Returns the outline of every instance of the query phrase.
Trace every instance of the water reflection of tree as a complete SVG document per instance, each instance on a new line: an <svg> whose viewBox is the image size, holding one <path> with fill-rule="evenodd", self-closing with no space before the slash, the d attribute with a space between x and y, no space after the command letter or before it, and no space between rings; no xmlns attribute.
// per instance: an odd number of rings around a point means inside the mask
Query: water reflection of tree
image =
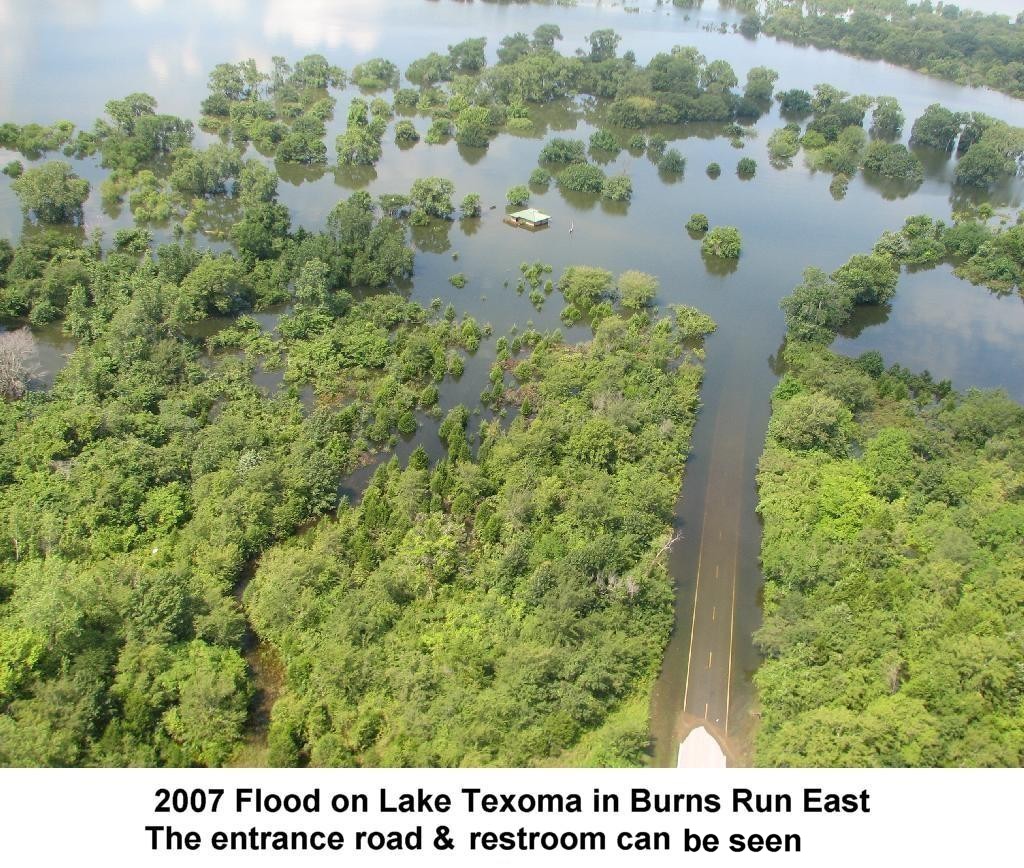
<svg viewBox="0 0 1024 868"><path fill-rule="evenodd" d="M1015 195L1013 179L1008 179L991 189L957 185L953 186L949 199L952 212L965 211L973 211L985 202L995 208L1008 206L1015 207L1019 206L1020 202L1019 196Z"/></svg>
<svg viewBox="0 0 1024 868"><path fill-rule="evenodd" d="M879 305L858 305L854 310L850 318L839 330L838 334L843 337L851 339L857 339L865 329L873 326L886 324L892 311L892 307L890 303Z"/></svg>
<svg viewBox="0 0 1024 868"><path fill-rule="evenodd" d="M600 194L595 193L572 191L559 187L559 191L566 203L576 210L585 211L593 210L600 198Z"/></svg>
<svg viewBox="0 0 1024 868"><path fill-rule="evenodd" d="M480 228L482 220L478 217L468 217L459 219L459 225L463 235L468 237L476 234Z"/></svg>
<svg viewBox="0 0 1024 868"><path fill-rule="evenodd" d="M112 196L101 197L101 211L104 215L112 220L116 220L120 218L124 210L124 200L116 198Z"/></svg>
<svg viewBox="0 0 1024 868"><path fill-rule="evenodd" d="M950 180L950 152L937 148L911 143L908 150L920 160L926 178L946 181Z"/></svg>
<svg viewBox="0 0 1024 868"><path fill-rule="evenodd" d="M25 217L23 221L22 232L22 241L32 241L53 234L59 234L65 236L79 246L84 244L86 233L83 225L69 224L50 224L36 223Z"/></svg>
<svg viewBox="0 0 1024 868"><path fill-rule="evenodd" d="M651 135L658 135L668 143L683 142L690 139L698 139L706 141L710 141L720 138L731 138L735 132L732 126L732 122L718 121L691 121L685 123L656 125L650 128Z"/></svg>
<svg viewBox="0 0 1024 868"><path fill-rule="evenodd" d="M776 352L768 357L769 368L775 376L780 378L786 373L785 353L787 341L784 336Z"/></svg>
<svg viewBox="0 0 1024 868"><path fill-rule="evenodd" d="M272 159L277 151L277 144L270 141L261 141L251 141L252 148L259 154L265 158Z"/></svg>
<svg viewBox="0 0 1024 868"><path fill-rule="evenodd" d="M885 178L873 172L865 171L862 175L865 185L876 192L880 193L883 198L890 201L906 198L917 191L920 187L923 181L910 182Z"/></svg>
<svg viewBox="0 0 1024 868"><path fill-rule="evenodd" d="M813 112L811 108L801 109L787 109L780 107L779 115L782 120L789 122L800 122L811 115Z"/></svg>
<svg viewBox="0 0 1024 868"><path fill-rule="evenodd" d="M447 220L431 220L428 224L411 227L412 242L419 251L430 253L444 253L451 249L450 234L452 222Z"/></svg>
<svg viewBox="0 0 1024 868"><path fill-rule="evenodd" d="M739 263L737 259L732 259L710 256L701 255L704 262L707 272L712 275L721 277L728 276L736 272Z"/></svg>
<svg viewBox="0 0 1024 868"><path fill-rule="evenodd" d="M466 146L461 144L457 144L457 149L460 156L467 164L474 165L480 162L487 153L487 148Z"/></svg>
<svg viewBox="0 0 1024 868"><path fill-rule="evenodd" d="M279 178L290 185L298 187L304 183L317 181L325 175L328 170L324 165L310 165L279 161L275 161L275 169Z"/></svg>
<svg viewBox="0 0 1024 868"><path fill-rule="evenodd" d="M343 188L355 190L363 189L377 179L378 175L373 166L353 165L345 165L335 168L334 173L335 183Z"/></svg>
<svg viewBox="0 0 1024 868"><path fill-rule="evenodd" d="M605 214L624 217L628 215L629 201L613 201L602 198L600 201L601 211Z"/></svg>
<svg viewBox="0 0 1024 868"><path fill-rule="evenodd" d="M550 131L559 132L575 130L581 120L586 120L586 112L571 100L567 100L544 105L530 107L530 117L538 131L543 135Z"/></svg>
<svg viewBox="0 0 1024 868"><path fill-rule="evenodd" d="M224 196L217 196L204 198L200 216L200 229L206 234L215 238L227 238L232 228L242 218L242 206L237 199Z"/></svg>
<svg viewBox="0 0 1024 868"><path fill-rule="evenodd" d="M514 138L539 140L545 138L547 134L547 130L546 126L541 126L534 123L530 128L518 128L508 127L502 129L502 135L506 135Z"/></svg>
<svg viewBox="0 0 1024 868"><path fill-rule="evenodd" d="M615 162L618 158L618 153L592 147L589 150L589 154L594 163L601 165L608 165Z"/></svg>

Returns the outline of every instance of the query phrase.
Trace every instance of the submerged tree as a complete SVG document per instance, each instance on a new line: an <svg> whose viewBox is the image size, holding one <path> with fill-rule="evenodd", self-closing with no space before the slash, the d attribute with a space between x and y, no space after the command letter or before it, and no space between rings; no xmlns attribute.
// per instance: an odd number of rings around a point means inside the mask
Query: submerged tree
<svg viewBox="0 0 1024 868"><path fill-rule="evenodd" d="M34 216L42 223L81 223L83 205L89 194L90 186L88 181L79 177L65 161L53 161L26 170L12 182L11 186L18 197L23 211Z"/></svg>
<svg viewBox="0 0 1024 868"><path fill-rule="evenodd" d="M619 174L605 178L601 189L602 197L611 201L625 202L631 199L633 190L632 182L628 175L624 174Z"/></svg>
<svg viewBox="0 0 1024 868"><path fill-rule="evenodd" d="M482 210L480 194L474 193L468 193L462 200L460 206L460 211L463 217L480 217Z"/></svg>
<svg viewBox="0 0 1024 868"><path fill-rule="evenodd" d="M894 139L902 133L905 117L898 102L894 97L882 96L877 99L872 115L872 122L871 129L874 134L885 139Z"/></svg>
<svg viewBox="0 0 1024 868"><path fill-rule="evenodd" d="M657 278L653 275L635 270L628 270L620 275L618 279L618 287L621 303L624 308L637 311L642 310L650 306L656 296L659 285Z"/></svg>
<svg viewBox="0 0 1024 868"><path fill-rule="evenodd" d="M698 212L691 215L684 226L690 233L697 234L701 234L707 232L709 228L709 221L706 215Z"/></svg>
<svg viewBox="0 0 1024 868"><path fill-rule="evenodd" d="M668 148L658 161L657 166L659 173L664 175L675 176L681 175L685 169L686 161L682 154L675 148Z"/></svg>
<svg viewBox="0 0 1024 868"><path fill-rule="evenodd" d="M597 166L587 163L573 163L561 171L556 176L556 182L561 189L577 192L601 193L606 179L605 173Z"/></svg>
<svg viewBox="0 0 1024 868"><path fill-rule="evenodd" d="M912 183L920 183L924 176L923 167L920 160L902 144L874 141L869 145L863 160L864 169L886 178Z"/></svg>
<svg viewBox="0 0 1024 868"><path fill-rule="evenodd" d="M506 200L509 205L516 206L521 206L525 205L529 202L530 194L529 188L525 185L517 185L510 188L506 194Z"/></svg>
<svg viewBox="0 0 1024 868"><path fill-rule="evenodd" d="M417 211L426 216L444 219L449 219L453 210L452 195L454 191L454 184L449 180L437 177L428 177L415 180L409 193L412 204Z"/></svg>
<svg viewBox="0 0 1024 868"><path fill-rule="evenodd" d="M737 228L729 226L721 226L711 229L704 237L701 244L701 251L703 255L727 259L736 259L740 256L742 240Z"/></svg>
<svg viewBox="0 0 1024 868"><path fill-rule="evenodd" d="M921 116L914 122L911 132L911 142L944 150L952 150L956 138L960 131L961 125L961 117L937 103L929 105Z"/></svg>

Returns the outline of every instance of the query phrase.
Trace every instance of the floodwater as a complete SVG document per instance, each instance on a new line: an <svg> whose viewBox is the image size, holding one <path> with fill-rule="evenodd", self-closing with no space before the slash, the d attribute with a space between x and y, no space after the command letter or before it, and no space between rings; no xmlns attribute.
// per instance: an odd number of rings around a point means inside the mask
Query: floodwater
<svg viewBox="0 0 1024 868"><path fill-rule="evenodd" d="M937 380L951 379L957 387L1005 388L1016 401L1024 401L1024 371L1021 367L1021 348L1024 344L1024 317L1020 316L1021 298L1015 293L1003 297L957 278L949 265L902 274L894 300L882 307L858 310L833 347L848 356L871 350L879 350L888 363L898 363L913 370L929 370Z"/></svg>
<svg viewBox="0 0 1024 868"><path fill-rule="evenodd" d="M946 219L970 197L951 186L954 165L945 155L926 154L926 181L913 193L855 177L841 202L829 194L830 176L807 170L800 155L788 169L772 168L765 149L768 135L784 123L774 111L749 128L754 135L738 151L714 124L664 129L688 160L684 178L668 184L649 161L623 151L605 172L628 172L635 188L631 204L613 207L589 197L566 198L554 188L533 194L530 204L554 216L550 229L533 233L503 224L505 190L526 181L545 138L553 134L589 137L597 108L583 101L531 110L539 130L533 135L501 134L486 151L423 144L401 151L386 136L383 158L372 171L283 170L280 190L296 224L318 228L338 199L359 188L375 194L406 191L417 177L440 174L456 183L456 202L469 191L482 194L484 217L414 231L416 273L404 292L426 305L435 297L493 326L495 337L532 324L541 329L559 328L560 301L552 295L539 311L516 288L520 263L541 260L558 272L572 264L650 271L662 281L658 304L693 304L715 317L720 329L708 339L703 402L676 517L680 538L669 559L677 590L676 625L652 702L653 761L674 765L679 740L692 725L702 723L725 744L731 762L747 762L756 709L750 678L759 660L750 636L759 623L759 532L754 476L768 418L784 324L778 305L809 264L831 270L916 212ZM827 82L852 92L897 96L910 122L933 101L1022 123L1021 103L992 91L964 88L880 63L728 32L740 16L729 10L685 10L644 0L637 15L606 4L576 7L426 0L211 2L141 0L130 6L97 1L53 6L6 1L0 55L0 120L51 122L64 117L89 126L107 99L138 89L155 94L163 111L197 117L207 72L215 63L255 57L265 67L276 53L293 60L315 50L346 69L365 58L384 55L403 67L417 57L468 37L487 35L490 61L501 35L554 21L563 30L562 52L574 51L592 29L615 27L641 63L676 44L694 45L710 59L728 59L742 81L748 68L764 64L779 71L778 90ZM902 275L896 300L884 311L862 312L836 347L847 354L878 348L892 361L952 379L955 386L1001 386L1024 399L1024 308L1018 295L1000 297L957 280L948 268ZM713 225L736 225L743 235L743 255L733 269L706 263L682 225L692 212L705 212ZM464 377L441 385L441 408L476 403L495 353L493 337L468 361ZM6 178L0 176L0 235L16 239L24 226ZM85 208L86 231L130 225L129 213L104 213L96 191ZM420 442L437 455L436 420L421 416L421 430L397 448L403 458ZM1019 208L1024 190L1018 180L995 189L988 198L1002 210ZM355 89L343 92L328 132L329 154ZM739 180L734 165L744 155L759 162L755 179ZM341 486L355 500L372 469L372 463ZM77 167L97 187L105 172L88 159ZM711 181L703 170L712 161L722 164L722 177ZM466 288L454 289L447 280L456 271L467 275ZM586 329L564 329L567 340L586 339ZM424 132L429 119L416 116L414 124Z"/></svg>
<svg viewBox="0 0 1024 868"><path fill-rule="evenodd" d="M29 388L48 388L52 386L58 373L66 364L69 357L75 350L76 344L74 339L63 333L60 324L52 323L32 330L35 341L34 357L29 360L30 379ZM0 317L0 333L24 327L24 323L10 318Z"/></svg>

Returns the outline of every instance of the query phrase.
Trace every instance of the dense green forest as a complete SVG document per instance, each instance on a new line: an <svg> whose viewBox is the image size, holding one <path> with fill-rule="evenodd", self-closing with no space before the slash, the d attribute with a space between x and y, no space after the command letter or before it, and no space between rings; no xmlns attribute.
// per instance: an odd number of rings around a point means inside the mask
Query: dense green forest
<svg viewBox="0 0 1024 868"><path fill-rule="evenodd" d="M358 508L338 497L345 476L437 411L438 383L464 368L463 351L474 352L489 329L439 304L427 309L389 293L364 293L412 273L413 256L396 213L442 220L452 212L450 182L420 178L406 197L356 194L336 205L321 233L291 228L271 171L257 162L233 164L236 254L201 250L186 240L154 246L146 229L119 230L110 246L55 230L28 233L17 247L4 246L3 307L37 324L58 318L80 344L52 389L0 403L0 518L6 531L0 544L0 763L22 765L223 764L238 756L254 687L241 652L247 622L234 597L266 549L317 522L315 530L262 558L244 599L253 627L280 652L286 689L273 714L269 759L276 763L532 763L578 751L566 761L635 764L646 744L647 693L671 624L671 589L661 557L696 408L700 371L692 352L714 324L690 308L653 321L648 310L658 284L649 274L574 267L557 281L573 320L586 316L596 329L594 342L575 348L533 330L500 340L486 400L519 410L509 430L490 423L475 437L466 407L451 410L441 427L448 455L432 469L421 449L403 470L394 461L378 470ZM293 302L272 336L245 312L283 300ZM269 398L251 380L255 366L282 370L286 389ZM233 323L200 342L193 329L211 315L233 315ZM442 737L424 727L454 722L458 707L478 724ZM315 409L304 408L297 386L315 387Z"/></svg>
<svg viewBox="0 0 1024 868"><path fill-rule="evenodd" d="M460 406L448 414L441 428L448 454L431 469L421 451L402 468L395 459L377 470L359 505L340 508L337 519L267 552L244 598L255 628L279 651L287 672L285 689L273 708L269 758L273 764L526 765L558 759L592 729L575 761L600 765L638 764L647 746L647 693L671 627L672 592L664 561L672 513L695 411L701 368L679 356L714 325L692 309L678 309L672 317L651 322L646 314L604 317L589 344L571 347L537 333L529 337L530 351L506 358L499 367L512 375L506 394L521 410L507 430L497 422L483 425L476 457L467 444L468 412Z"/></svg>
<svg viewBox="0 0 1024 868"><path fill-rule="evenodd" d="M264 263L201 252L186 244L164 244L152 253L144 230L120 231L105 256L94 244L77 247L64 236L32 237L19 246L8 269L10 293L43 291L69 299L66 323L81 342L52 390L1 403L0 479L4 533L0 548L0 703L0 760L8 764L218 764L229 760L245 721L250 685L240 652L244 621L231 592L249 561L268 545L337 506L339 481L404 426L417 406L429 410L438 397L435 385L466 346L479 340L479 326L384 293L356 303L342 287L381 224L368 217L344 242L331 233L284 236L287 251L275 265L294 277L296 305L280 322L277 342L244 315L211 340L212 360L205 362L187 324L213 311L244 309L256 295ZM293 387L269 398L250 379L258 357L270 366L286 364L286 382L315 382L323 401L306 413ZM323 253L345 276L331 283ZM338 210L363 208L343 201Z"/></svg>
<svg viewBox="0 0 1024 868"><path fill-rule="evenodd" d="M26 218L20 242L0 241L0 315L18 323L0 342L0 765L419 765L642 764L648 743L648 697L672 623L672 586L666 567L671 521L698 403L703 340L715 323L690 306L658 311L655 275L523 262L518 287L537 309L559 297L563 325L591 327L594 338L576 346L529 326L500 335L480 405L441 409L440 387L457 376L493 329L441 302L414 304L402 294L414 272L413 238L483 214L482 198L441 177L417 178L407 190L347 196L313 229L298 226L278 195L278 174L374 171L390 135L401 150L449 142L481 150L502 132L545 135L529 178L510 178L506 201L518 208L548 185L625 205L634 194L631 178L601 168L622 150L649 158L666 184L683 179L687 159L662 136L666 125L708 120L739 149L750 135L742 125L778 106L785 122L767 142L773 167L787 167L801 150L810 168L830 173L836 199L857 170L916 187L924 178L920 148L958 153L956 182L986 189L1016 174L1024 151L1024 130L985 115L931 106L911 125L910 149L897 142L907 121L894 97L849 94L827 84L775 93L776 72L755 66L742 84L730 65L679 45L641 65L610 28L593 31L575 56L559 53L557 25L504 37L489 67L483 38L468 39L399 67L378 57L345 72L320 55L216 65L197 122L165 113L146 92L111 100L89 130L65 122L0 125L0 146L21 156L3 167ZM945 222L917 216L830 275L813 268L784 304L790 341L761 477L767 585L762 763L837 762L814 747L823 696L858 715L889 685L909 720L849 753L850 761L952 763L956 726L971 721L980 762L1007 763L1021 745L1012 571L1020 566L1019 411L1003 397L952 395L947 386L867 358L848 363L823 349L859 304L887 302L902 267L951 262L960 276L1002 293L1020 288L1024 272L1024 225L993 227L986 205ZM947 585L921 573L930 608L905 607L898 618L946 616L945 633L992 637L992 656L1005 661L991 705L945 715L938 686L898 690L923 671L945 673L948 696L964 698L947 660L925 664L905 642L906 620L863 666L861 693L829 694L831 656L808 657L810 622L825 635L836 616L885 624L863 594L831 601L836 571L886 580L933 561ZM77 344L51 390L31 382L32 329L50 324ZM737 260L748 243L738 230L694 213L685 225L709 262ZM91 188L70 160L94 160L107 173L96 186L107 216L130 212L134 225L106 237L84 231ZM548 135L540 106L571 99L597 128L588 140ZM262 686L244 652L258 641L276 678L266 743L255 725ZM388 459L401 438L439 424L441 454ZM897 483L873 481L872 442L881 436L907 470ZM357 87L332 148L325 140L340 88ZM1000 570L1010 577L963 615L959 599ZM360 498L343 494L353 472L378 465ZM762 178L753 158L734 161L740 179ZM254 382L258 372L280 375L281 389L266 391ZM917 601L906 581L883 602ZM794 562L787 546L799 538L813 554ZM845 513L850 478L865 496ZM458 271L447 282L460 290L478 277ZM282 310L271 332L254 314ZM421 144L413 116L431 119ZM196 147L196 127L219 139ZM824 489L835 502L803 504Z"/></svg>
<svg viewBox="0 0 1024 868"><path fill-rule="evenodd" d="M1000 391L953 393L949 384L896 366L887 369L874 351L850 360L826 348L857 303L883 303L895 293L900 262L926 264L958 257L963 276L1001 288L1019 287L1024 259L1020 225L998 233L970 220L950 227L916 216L898 233L887 233L871 254L856 256L831 275L809 268L803 284L783 302L789 330L758 480L763 521L764 623L755 637L766 657L755 678L762 706L756 758L764 766L1019 766L1024 760L1024 433L1024 410Z"/></svg>
<svg viewBox="0 0 1024 868"><path fill-rule="evenodd" d="M904 0L816 0L812 4L799 0L769 0L762 16L753 12L745 27L746 32L756 32L759 27L767 34L798 43L807 43L867 58L877 58L924 73L963 84L988 86L1016 97L1024 97L1024 12L1012 19L1004 15L980 13L951 4L926 0L915 4ZM739 3L744 8L758 5Z"/></svg>
<svg viewBox="0 0 1024 868"><path fill-rule="evenodd" d="M566 296L588 301L597 336L584 347L562 347L557 336L529 333L503 346L491 383L521 411L510 429L487 425L474 458L465 407L451 411L441 427L449 454L431 471L421 450L403 470L393 462L378 471L358 509L338 500L343 477L437 404L437 382L462 366L460 351L478 346L482 330L476 322L382 293L356 303L343 287L380 226L364 196L340 204L331 222L348 232L285 235L276 265L292 276L297 304L272 337L245 315L209 340L215 363L204 365L186 324L213 311L243 309L252 300L262 263L168 243L151 252L144 230L119 232L109 253L56 236L25 240L12 257L25 276L10 279L10 293L80 296L66 316L82 342L52 391L0 403L3 541L0 545L0 761L6 764L223 764L239 749L252 687L240 651L245 623L232 592L261 551L322 516L331 516L300 541L266 555L245 598L257 631L277 645L287 665L287 692L274 716L271 760L277 762L527 763L558 754L634 697L642 711L608 726L586 755L594 762L635 762L645 743L645 686L655 669L670 625L671 591L660 555L696 409L700 367L679 357L714 325L689 308L652 323L647 312L610 314L613 280L596 269L575 269L562 283ZM257 360L285 366L285 382L316 384L317 408L306 413L294 388L267 398L249 377ZM503 710L485 729L453 731L449 744L424 730L425 721L452 721L462 713ZM517 382L505 395L505 369Z"/></svg>

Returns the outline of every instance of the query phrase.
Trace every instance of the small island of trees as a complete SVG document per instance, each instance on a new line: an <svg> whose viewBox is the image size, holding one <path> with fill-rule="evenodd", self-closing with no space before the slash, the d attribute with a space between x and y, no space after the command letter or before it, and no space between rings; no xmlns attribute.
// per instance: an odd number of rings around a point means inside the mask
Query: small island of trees
<svg viewBox="0 0 1024 868"><path fill-rule="evenodd" d="M703 255L723 259L738 259L740 255L742 244L741 236L737 228L729 226L718 226L709 230L704 236L701 242L701 251Z"/></svg>

